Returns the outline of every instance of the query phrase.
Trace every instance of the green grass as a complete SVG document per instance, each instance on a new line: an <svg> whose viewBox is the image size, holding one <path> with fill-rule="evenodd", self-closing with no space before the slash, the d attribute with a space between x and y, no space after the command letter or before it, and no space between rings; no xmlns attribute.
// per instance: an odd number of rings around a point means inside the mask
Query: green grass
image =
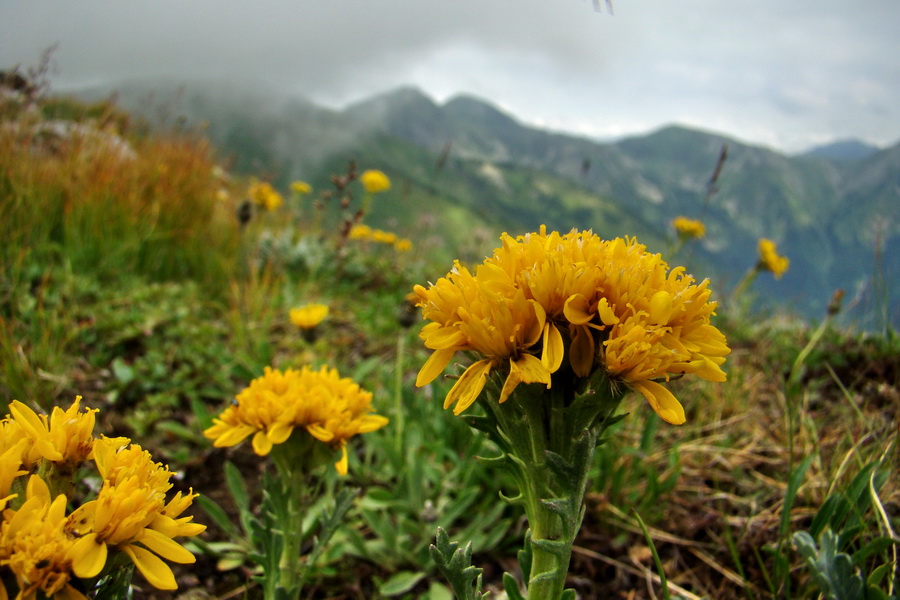
<svg viewBox="0 0 900 600"><path fill-rule="evenodd" d="M374 393L374 406L392 425L352 441L350 473L344 484L361 488L360 496L314 572L309 597L446 597L447 591L427 551L439 525L455 540L473 540L476 564L484 568L485 585L501 589L501 573L515 564L515 551L525 533L517 512L500 498L512 485L506 474L493 472L477 459L497 451L440 405L451 380L416 389L415 374L428 355L417 337L419 322L405 321L405 296L414 284L437 280L450 266L443 255L431 257L427 240L399 229L417 245L411 254L347 243L340 268L336 248L340 237L334 218L316 218L312 200L291 202L274 213L256 212L245 227L236 220L244 182L216 174L214 152L202 139L129 131L119 117L116 132L133 147L135 158L125 161L74 142L46 148L41 140L0 127L0 197L5 213L0 225L0 397L47 409L82 395L89 405L101 409L98 429L108 435L129 435L182 474L182 483L220 503L230 516L222 464L226 457L237 465L253 495L262 465L247 447L214 451L200 433L231 398L266 366L332 365ZM815 324L749 315L724 305L719 323L733 348L724 385L688 379L671 383L687 410L688 423L680 428L665 424L634 394L622 406L630 415L612 428L597 454L583 527L577 541L569 584L586 597L660 597L662 580L672 598L817 598L822 574L833 575L842 553L872 589L897 593L896 566L899 500L897 422L900 411L900 340L895 333L866 335L825 325L817 339ZM211 550L180 575L220 596L257 593L238 561L225 573L215 571L220 556ZM313 339L305 339L287 318L290 307L324 301L332 311ZM821 565L795 549L795 535L806 531L823 557ZM48 114L91 120L98 112L55 103ZM228 537L224 529L211 526L204 538L207 550Z"/></svg>

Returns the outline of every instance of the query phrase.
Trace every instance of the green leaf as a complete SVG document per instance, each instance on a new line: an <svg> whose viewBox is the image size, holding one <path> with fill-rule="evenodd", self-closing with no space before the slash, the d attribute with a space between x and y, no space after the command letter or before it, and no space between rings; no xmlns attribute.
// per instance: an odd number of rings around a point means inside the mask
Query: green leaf
<svg viewBox="0 0 900 600"><path fill-rule="evenodd" d="M522 594L517 581L510 573L504 571L502 579L503 586L509 600L525 600L525 598Z"/></svg>
<svg viewBox="0 0 900 600"><path fill-rule="evenodd" d="M667 578L661 561L650 533L637 511L631 510L640 527L647 543L651 551L655 566L659 576L664 600L670 600L670 595L668 589Z"/></svg>
<svg viewBox="0 0 900 600"><path fill-rule="evenodd" d="M569 552L571 544L560 540L555 540L532 538L531 542L532 546L553 554L563 556Z"/></svg>
<svg viewBox="0 0 900 600"><path fill-rule="evenodd" d="M435 543L429 547L429 551L436 565L450 584L457 600L476 600L486 596L481 594L481 579L482 569L471 566L472 546L470 541L464 548L460 548L458 542L451 542L443 528L438 527Z"/></svg>
<svg viewBox="0 0 900 600"><path fill-rule="evenodd" d="M522 549L517 552L517 559L522 575L524 581L528 581L530 579L530 575L533 555L531 549L531 531L529 528L526 532Z"/></svg>
<svg viewBox="0 0 900 600"><path fill-rule="evenodd" d="M818 536L828 524L833 528L835 527L835 522L833 518L836 512L840 510L844 515L848 507L846 499L840 494L833 494L826 499L815 515L809 528L809 533L814 538Z"/></svg>
<svg viewBox="0 0 900 600"><path fill-rule="evenodd" d="M224 470L226 485L239 510L243 513L249 511L249 496L243 476L235 465L231 461L226 461L224 465Z"/></svg>
<svg viewBox="0 0 900 600"><path fill-rule="evenodd" d="M231 519L220 506L208 497L209 496L201 495L196 498L196 501L203 511L215 522L217 526L225 531L228 535L234 539L240 539L241 537Z"/></svg>
<svg viewBox="0 0 900 600"><path fill-rule="evenodd" d="M378 587L380 594L389 597L397 596L406 593L415 587L427 574L420 571L402 571L393 575L385 582Z"/></svg>
<svg viewBox="0 0 900 600"><path fill-rule="evenodd" d="M110 366L113 374L120 383L124 385L127 385L135 379L135 370L120 357L116 357L112 362Z"/></svg>
<svg viewBox="0 0 900 600"><path fill-rule="evenodd" d="M865 584L861 576L855 572L853 564L848 554L837 552L838 537L830 529L826 529L820 537L818 549L811 535L805 532L797 532L792 538L800 554L804 557L816 583L824 596L837 600L858 600L864 597Z"/></svg>
<svg viewBox="0 0 900 600"><path fill-rule="evenodd" d="M446 586L438 582L431 582L429 588L424 597L424 600L453 600L453 594Z"/></svg>
<svg viewBox="0 0 900 600"><path fill-rule="evenodd" d="M782 510L779 531L782 538L786 537L790 527L790 513L797 493L802 483L806 473L815 455L810 453L791 473L789 477Z"/></svg>

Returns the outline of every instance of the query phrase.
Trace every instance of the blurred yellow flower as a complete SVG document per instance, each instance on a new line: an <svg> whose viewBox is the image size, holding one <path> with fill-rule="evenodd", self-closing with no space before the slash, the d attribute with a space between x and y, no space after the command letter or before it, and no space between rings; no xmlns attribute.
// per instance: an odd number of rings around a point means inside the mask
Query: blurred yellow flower
<svg viewBox="0 0 900 600"><path fill-rule="evenodd" d="M265 208L266 210L273 211L280 207L284 202L282 196L268 183L252 179L248 189L248 196L252 202Z"/></svg>
<svg viewBox="0 0 900 600"><path fill-rule="evenodd" d="M391 186L390 180L386 174L379 170L366 170L360 175L360 180L367 193L374 194L389 190Z"/></svg>
<svg viewBox="0 0 900 600"><path fill-rule="evenodd" d="M680 216L673 219L672 224L674 228L679 236L687 239L692 238L703 238L706 233L705 225L702 221L690 219L684 216Z"/></svg>
<svg viewBox="0 0 900 600"><path fill-rule="evenodd" d="M299 195L305 195L311 193L312 187L307 182L301 181L295 181L291 183L291 190L295 193Z"/></svg>
<svg viewBox="0 0 900 600"><path fill-rule="evenodd" d="M311 329L316 327L329 315L329 306L322 304L315 303L302 306L297 308L291 309L289 314L291 322L296 326L302 329Z"/></svg>
<svg viewBox="0 0 900 600"><path fill-rule="evenodd" d="M771 271L774 275L777 280L789 269L789 259L778 254L776 245L771 239L761 238L758 244L759 258L759 268Z"/></svg>
<svg viewBox="0 0 900 600"><path fill-rule="evenodd" d="M372 235L372 229L368 226L364 224L357 224L352 227L349 233L349 239L369 239Z"/></svg>
<svg viewBox="0 0 900 600"><path fill-rule="evenodd" d="M427 288L415 286L424 317L432 321L420 333L427 347L435 351L419 372L416 385L425 385L440 374L458 351L473 351L481 357L462 374L445 399L445 408L455 403L457 415L476 400L492 371L501 371L505 378L499 399L502 403L520 383L540 383L549 387L567 356L571 373L578 377L588 377L601 368L614 386L618 381L641 393L662 418L676 425L685 422L682 406L659 381L689 373L714 381L724 381L725 374L720 367L729 351L724 336L709 322L717 303L709 301L708 281L698 284L680 267L671 270L658 254L646 253L646 247L631 239L603 240L591 232L547 233L543 226L540 231L515 238L503 234L501 246L472 273L457 262L449 274Z"/></svg>
<svg viewBox="0 0 900 600"><path fill-rule="evenodd" d="M378 229L373 230L370 237L372 241L389 245L393 245L398 239L396 234Z"/></svg>
<svg viewBox="0 0 900 600"><path fill-rule="evenodd" d="M215 447L228 447L236 445L252 434L253 449L258 455L265 456L272 450L273 445L285 443L296 428L303 428L315 439L341 450L341 457L334 467L342 475L347 473L348 464L346 446L347 440L357 434L374 431L389 423L386 418L372 413L371 401L372 395L348 378L340 378L337 370L324 366L317 372L304 367L300 370L288 369L284 372L266 367L263 376L252 380L249 386L237 395L235 403L227 407L204 433L207 438L212 439Z"/></svg>
<svg viewBox="0 0 900 600"><path fill-rule="evenodd" d="M399 252L409 252L412 248L412 243L410 239L404 238L398 238L394 245L395 250Z"/></svg>
<svg viewBox="0 0 900 600"><path fill-rule="evenodd" d="M81 396L77 396L72 405L64 411L58 407L54 407L49 417L37 414L25 404L15 400L10 403L9 408L12 419L21 426L23 433L31 440L32 448L31 454L52 462L78 466L88 458L93 446L93 431L97 409L88 409L84 412L80 412Z"/></svg>

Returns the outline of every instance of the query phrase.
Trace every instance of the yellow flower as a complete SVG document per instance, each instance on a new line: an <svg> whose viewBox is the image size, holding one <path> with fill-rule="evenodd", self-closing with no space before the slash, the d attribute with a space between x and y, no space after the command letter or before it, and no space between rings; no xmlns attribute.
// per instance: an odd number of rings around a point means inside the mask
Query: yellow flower
<svg viewBox="0 0 900 600"><path fill-rule="evenodd" d="M391 186L390 180L385 173L379 170L366 170L361 174L360 179L361 182L368 193L374 194L389 190Z"/></svg>
<svg viewBox="0 0 900 600"><path fill-rule="evenodd" d="M322 304L314 303L295 308L290 310L289 316L292 323L296 326L302 329L312 329L318 326L329 314L329 306Z"/></svg>
<svg viewBox="0 0 900 600"><path fill-rule="evenodd" d="M214 447L227 447L236 445L252 434L253 451L262 456L268 455L274 445L286 442L295 428L303 428L314 438L341 450L341 459L334 465L340 474L347 474L346 440L357 434L375 431L388 423L387 418L372 414L371 399L372 395L348 378L341 378L336 370L324 366L317 372L304 367L300 370L288 369L284 372L266 367L264 375L253 380L236 398L236 402L225 409L203 435L214 441Z"/></svg>
<svg viewBox="0 0 900 600"><path fill-rule="evenodd" d="M714 381L724 381L725 374L720 367L729 351L723 335L709 322L717 304L709 301L708 281L698 285L680 267L670 271L665 261L632 239L603 240L591 232L549 233L542 227L540 232L514 238L503 234L501 246L477 268L475 276L457 263L452 272L428 288L415 286L424 317L432 321L420 332L426 346L435 351L419 372L417 385L425 385L440 374L458 351L472 351L484 357L468 367L447 396L445 407L457 402L457 414L476 401L491 370L501 370L507 375L498 401L503 402L519 383L553 384L552 375L560 371L562 377L589 377L598 369L603 369L612 384L620 381L643 395L662 418L677 425L685 421L682 406L658 381L689 373ZM562 372L564 357L568 357L567 368Z"/></svg>
<svg viewBox="0 0 900 600"><path fill-rule="evenodd" d="M27 499L17 511L7 510L0 526L0 565L6 568L14 577L19 589L17 600L35 600L40 592L45 597L69 600L86 600L85 596L69 584L73 576L74 550L75 539L67 533L66 498L63 494L51 500L50 492L45 483L37 476L32 476L29 480L26 493ZM6 593L1 581L0 592Z"/></svg>
<svg viewBox="0 0 900 600"><path fill-rule="evenodd" d="M385 244L392 245L396 243L398 239L396 234L378 229L372 231L371 236L372 241Z"/></svg>
<svg viewBox="0 0 900 600"><path fill-rule="evenodd" d="M42 457L39 451L35 447L34 440L17 420L8 415L0 421L0 454L4 454L15 446L23 469L30 470L36 467L41 462Z"/></svg>
<svg viewBox="0 0 900 600"><path fill-rule="evenodd" d="M72 405L64 411L58 407L54 407L49 418L44 415L39 415L26 405L18 401L11 402L9 407L12 418L20 425L23 431L32 441L32 455L36 454L45 460L77 466L87 459L93 447L93 431L97 409L88 409L84 412L79 412L81 396L77 396Z"/></svg>
<svg viewBox="0 0 900 600"><path fill-rule="evenodd" d="M422 386L430 382L444 370L457 351L474 351L485 357L470 366L458 380L446 397L443 407L447 408L455 403L454 413L459 414L471 405L482 391L492 370L509 368L499 401L504 402L520 383L541 383L549 387L551 370L530 351L541 339L546 325L546 312L537 301L527 299L521 289L505 296L490 289L489 282L484 282L487 268L483 265L475 276L456 261L453 271L426 290L423 286L415 286L414 290L419 297L424 316L434 322L425 326L420 334L427 347L435 351L419 372L416 384Z"/></svg>
<svg viewBox="0 0 900 600"><path fill-rule="evenodd" d="M152 457L137 444L129 444L126 438L104 438L97 439L94 446L94 459L103 481L97 498L78 507L69 518L69 528L80 537L73 548L75 574L83 578L95 577L105 565L109 547L115 548L125 553L151 585L160 589L172 590L178 588L171 569L161 558L184 564L193 563L196 557L172 538L179 536L194 536L205 530L205 526L190 522L191 518L176 519L197 495L176 494L169 503L165 503L165 494L171 487L170 479L172 474L163 464L153 462Z"/></svg>
<svg viewBox="0 0 900 600"><path fill-rule="evenodd" d="M372 229L368 226L364 224L357 224L352 227L349 233L349 239L369 239L372 235Z"/></svg>
<svg viewBox="0 0 900 600"><path fill-rule="evenodd" d="M705 226L702 221L690 219L683 216L678 216L672 222L672 224L679 236L687 239L690 238L701 238L705 236L706 232Z"/></svg>
<svg viewBox="0 0 900 600"><path fill-rule="evenodd" d="M410 239L404 238L398 238L394 245L395 250L399 252L409 252L412 248L412 243Z"/></svg>
<svg viewBox="0 0 900 600"><path fill-rule="evenodd" d="M759 258L759 268L771 271L774 275L777 280L788 270L789 264L789 259L778 254L776 245L771 239L761 238L758 244Z"/></svg>
<svg viewBox="0 0 900 600"><path fill-rule="evenodd" d="M295 181L291 183L291 190L295 193L299 195L304 195L309 194L312 190L311 186L307 183L303 181Z"/></svg>
<svg viewBox="0 0 900 600"><path fill-rule="evenodd" d="M270 211L274 211L282 205L284 201L281 195L268 183L255 180L252 180L248 189L248 196L252 202L265 208Z"/></svg>

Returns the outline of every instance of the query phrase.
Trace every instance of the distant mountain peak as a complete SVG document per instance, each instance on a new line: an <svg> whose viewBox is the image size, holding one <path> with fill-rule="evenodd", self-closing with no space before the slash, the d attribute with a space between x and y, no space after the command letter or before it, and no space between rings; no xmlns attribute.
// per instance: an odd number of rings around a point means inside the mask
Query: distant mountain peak
<svg viewBox="0 0 900 600"><path fill-rule="evenodd" d="M854 138L849 138L814 147L802 154L805 156L813 156L822 158L833 161L853 161L865 159L877 153L881 148Z"/></svg>

